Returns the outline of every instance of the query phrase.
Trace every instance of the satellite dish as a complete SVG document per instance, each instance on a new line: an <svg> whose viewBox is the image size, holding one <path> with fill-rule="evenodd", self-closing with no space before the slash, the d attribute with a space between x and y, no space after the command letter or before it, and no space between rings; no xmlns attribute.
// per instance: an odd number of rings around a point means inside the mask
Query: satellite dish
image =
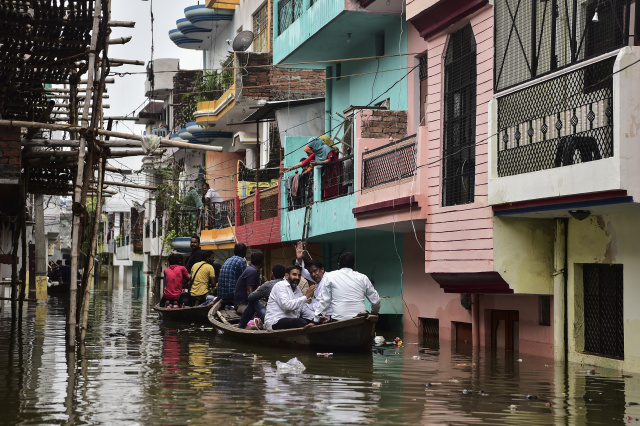
<svg viewBox="0 0 640 426"><path fill-rule="evenodd" d="M232 47L233 51L238 52L238 51L242 52L249 48L254 38L254 34L250 31L241 31L235 38L232 43Z"/></svg>

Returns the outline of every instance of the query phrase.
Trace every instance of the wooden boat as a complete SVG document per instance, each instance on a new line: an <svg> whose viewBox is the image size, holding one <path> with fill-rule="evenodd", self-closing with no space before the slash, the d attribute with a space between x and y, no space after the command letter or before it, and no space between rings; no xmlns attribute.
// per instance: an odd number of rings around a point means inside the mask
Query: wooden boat
<svg viewBox="0 0 640 426"><path fill-rule="evenodd" d="M220 309L222 305L221 301L216 301L208 313L209 320L214 327L228 337L262 345L279 346L312 349L321 352L371 352L375 331L375 326L378 320L378 316L365 313L360 314L354 318L348 320L338 321L310 327L275 331L241 329L235 326L239 321L239 317L234 310L228 310Z"/></svg>
<svg viewBox="0 0 640 426"><path fill-rule="evenodd" d="M207 324L209 323L208 318L208 313L211 308L211 304L201 306L188 307L180 308L167 308L156 305L152 308L164 319L167 319L177 321L193 322Z"/></svg>
<svg viewBox="0 0 640 426"><path fill-rule="evenodd" d="M52 281L54 282L50 282L50 284L47 288L48 293L53 295L68 294L70 290L70 283L67 282L65 283L61 281Z"/></svg>

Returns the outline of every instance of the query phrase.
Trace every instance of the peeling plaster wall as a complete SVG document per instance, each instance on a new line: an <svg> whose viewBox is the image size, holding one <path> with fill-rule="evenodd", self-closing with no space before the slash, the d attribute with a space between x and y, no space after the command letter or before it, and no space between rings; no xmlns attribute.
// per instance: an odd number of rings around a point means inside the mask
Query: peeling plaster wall
<svg viewBox="0 0 640 426"><path fill-rule="evenodd" d="M593 216L581 221L570 219L568 230L568 304L567 317L569 324L568 330L569 360L582 363L637 372L640 371L640 335L637 331L640 327L640 310L637 306L640 296L640 285L637 280L640 275L640 238L640 228L637 211L630 211L603 216ZM582 265L587 263L623 264L623 273L624 360L619 360L582 353L584 346L584 318Z"/></svg>
<svg viewBox="0 0 640 426"><path fill-rule="evenodd" d="M553 295L553 264L555 220L550 219L508 218L494 217L494 267L509 284L515 293Z"/></svg>

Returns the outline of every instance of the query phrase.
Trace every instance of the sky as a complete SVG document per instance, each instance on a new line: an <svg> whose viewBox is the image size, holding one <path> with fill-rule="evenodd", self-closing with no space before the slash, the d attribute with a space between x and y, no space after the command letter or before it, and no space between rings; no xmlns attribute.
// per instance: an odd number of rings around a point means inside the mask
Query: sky
<svg viewBox="0 0 640 426"><path fill-rule="evenodd" d="M133 36L132 40L124 45L109 45L109 58L141 60L147 63L151 58L152 35L151 14L151 7L153 4L153 36L154 58L179 58L181 69L202 69L202 52L193 50L179 48L168 38L168 31L176 27L176 20L184 17L184 8L200 3L196 0L156 0L152 1L132 0L111 0L111 21L136 21L136 28L113 28L110 38ZM116 83L107 85L109 97L105 102L111 106L105 110L105 116L130 116L135 112L135 116L146 103L145 90L146 66L125 65L110 69ZM133 206L133 202L144 203L144 192L124 187L110 187L121 192L112 202ZM140 169L142 157L126 157L108 161L110 166L135 170ZM131 121L114 122L113 131L141 134L144 126L137 126ZM121 175L111 174L105 179L139 183L144 184L143 175L128 176L124 180ZM120 76L116 74L123 72L136 72L140 74Z"/></svg>

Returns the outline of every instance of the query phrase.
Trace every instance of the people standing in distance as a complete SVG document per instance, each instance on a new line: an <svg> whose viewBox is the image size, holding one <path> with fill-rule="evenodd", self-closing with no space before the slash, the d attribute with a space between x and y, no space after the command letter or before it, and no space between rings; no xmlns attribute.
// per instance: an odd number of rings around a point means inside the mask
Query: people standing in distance
<svg viewBox="0 0 640 426"><path fill-rule="evenodd" d="M220 271L220 276L218 282L218 297L223 299L224 303L233 304L236 283L238 279L247 267L247 263L245 259L247 249L246 245L242 243L237 243L234 248L234 255L225 261Z"/></svg>
<svg viewBox="0 0 640 426"><path fill-rule="evenodd" d="M345 252L340 256L338 261L339 269L323 275L326 280L315 314L313 322L317 324L327 320L323 317L328 309L332 308L332 319L337 321L353 318L362 312L366 312L365 297L370 301L372 313L377 314L380 308L380 297L367 276L355 271L355 256L349 252Z"/></svg>
<svg viewBox="0 0 640 426"><path fill-rule="evenodd" d="M248 323L254 318L254 322L255 326L251 326L251 329L261 329L261 323L264 322L266 310L265 304L261 300L268 300L273 287L277 283L286 278L286 269L284 265L280 264L275 264L272 268L271 280L261 284L258 288L248 295L248 303L238 324L238 328L247 328ZM256 319L253 315L257 315Z"/></svg>
<svg viewBox="0 0 640 426"><path fill-rule="evenodd" d="M237 280L234 293L234 305L238 314L242 315L248 303L248 295L260 286L261 281L260 270L262 268L264 260L264 254L261 252L255 252L251 254L250 265L246 268Z"/></svg>
<svg viewBox="0 0 640 426"><path fill-rule="evenodd" d="M312 296L316 286L312 285L308 288L304 296L298 287L300 281L301 269L299 265L290 265L286 270L287 278L275 284L270 294L265 317L265 324L268 330L278 330L304 327L310 324L309 319L301 318L302 308Z"/></svg>

